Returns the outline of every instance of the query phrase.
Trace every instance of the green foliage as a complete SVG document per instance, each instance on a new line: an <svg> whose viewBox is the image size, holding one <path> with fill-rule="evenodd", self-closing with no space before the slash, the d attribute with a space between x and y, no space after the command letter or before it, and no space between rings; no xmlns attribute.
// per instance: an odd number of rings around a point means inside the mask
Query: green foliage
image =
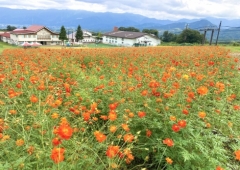
<svg viewBox="0 0 240 170"><path fill-rule="evenodd" d="M177 36L176 42L179 43L201 43L203 39L203 35L200 34L199 31L189 29L185 29L181 34Z"/></svg>
<svg viewBox="0 0 240 170"><path fill-rule="evenodd" d="M17 28L15 26L7 25L7 29L6 27L7 31L12 31Z"/></svg>
<svg viewBox="0 0 240 170"><path fill-rule="evenodd" d="M177 34L176 36L175 34L168 32L170 31L164 31L163 35L162 36L162 41L165 42L172 42L176 41Z"/></svg>
<svg viewBox="0 0 240 170"><path fill-rule="evenodd" d="M59 40L63 40L62 41L69 39L67 37L66 30L64 26L62 26L60 30L59 39Z"/></svg>
<svg viewBox="0 0 240 170"><path fill-rule="evenodd" d="M142 32L145 33L152 34L158 37L158 30L154 29L143 29Z"/></svg>
<svg viewBox="0 0 240 170"><path fill-rule="evenodd" d="M121 31L129 31L136 32L140 32L140 30L134 27L119 27L118 30Z"/></svg>
<svg viewBox="0 0 240 170"><path fill-rule="evenodd" d="M77 43L78 41L83 39L83 33L81 29L81 26L79 25L78 24L77 31L75 36Z"/></svg>

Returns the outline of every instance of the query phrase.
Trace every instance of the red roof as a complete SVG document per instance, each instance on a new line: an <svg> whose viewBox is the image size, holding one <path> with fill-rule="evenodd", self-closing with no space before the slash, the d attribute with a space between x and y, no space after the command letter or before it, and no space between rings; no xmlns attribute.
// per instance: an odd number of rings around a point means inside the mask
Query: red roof
<svg viewBox="0 0 240 170"><path fill-rule="evenodd" d="M10 38L10 33L8 32L4 32L4 33L0 35L0 36L8 38Z"/></svg>
<svg viewBox="0 0 240 170"><path fill-rule="evenodd" d="M43 27L44 29L44 26L38 25L33 25L31 26L26 29L32 31L36 32L42 29Z"/></svg>
<svg viewBox="0 0 240 170"><path fill-rule="evenodd" d="M51 32L52 33L57 35L58 34L51 31L51 30L46 27L39 25L33 25L31 26L26 29L16 29L11 32L11 34L35 34L39 31L44 28Z"/></svg>

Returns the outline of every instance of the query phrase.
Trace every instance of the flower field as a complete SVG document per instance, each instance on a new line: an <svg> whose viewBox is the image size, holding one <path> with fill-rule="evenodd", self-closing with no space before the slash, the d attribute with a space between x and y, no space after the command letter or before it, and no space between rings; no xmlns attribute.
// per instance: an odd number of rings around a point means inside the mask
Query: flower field
<svg viewBox="0 0 240 170"><path fill-rule="evenodd" d="M21 169L28 170L39 169L50 170L54 169L65 170L78 170L82 169L109 170L113 169L130 170L185 170L189 169L218 170L236 170L240 168L240 79L238 59L229 55L229 51L218 47L146 47L142 48L50 49L14 49L4 50L0 59L0 169L9 170Z"/></svg>

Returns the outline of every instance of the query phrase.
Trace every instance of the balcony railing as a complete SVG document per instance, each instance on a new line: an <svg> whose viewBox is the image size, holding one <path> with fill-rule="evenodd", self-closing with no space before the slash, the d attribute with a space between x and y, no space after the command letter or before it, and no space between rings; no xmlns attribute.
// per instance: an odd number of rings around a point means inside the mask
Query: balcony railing
<svg viewBox="0 0 240 170"><path fill-rule="evenodd" d="M42 40L51 39L51 36L49 35L38 35L37 38L38 40Z"/></svg>

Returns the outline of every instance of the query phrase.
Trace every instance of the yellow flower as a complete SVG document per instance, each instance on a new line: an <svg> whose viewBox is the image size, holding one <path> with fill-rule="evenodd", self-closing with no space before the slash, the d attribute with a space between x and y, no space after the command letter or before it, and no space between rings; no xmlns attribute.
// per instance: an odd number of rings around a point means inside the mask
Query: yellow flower
<svg viewBox="0 0 240 170"><path fill-rule="evenodd" d="M54 113L51 115L52 119L56 119L60 116L59 115L58 113Z"/></svg>
<svg viewBox="0 0 240 170"><path fill-rule="evenodd" d="M10 140L10 136L8 135L4 135L1 140L4 141L8 140L9 138Z"/></svg>
<svg viewBox="0 0 240 170"><path fill-rule="evenodd" d="M188 80L189 78L189 76L185 74L182 76L183 79Z"/></svg>

